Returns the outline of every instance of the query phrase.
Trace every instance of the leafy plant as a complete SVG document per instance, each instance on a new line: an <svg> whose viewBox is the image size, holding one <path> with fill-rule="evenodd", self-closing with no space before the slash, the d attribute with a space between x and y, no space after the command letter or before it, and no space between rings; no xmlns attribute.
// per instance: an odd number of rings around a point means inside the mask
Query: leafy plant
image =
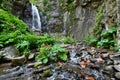
<svg viewBox="0 0 120 80"><path fill-rule="evenodd" d="M66 61L67 59L66 49L64 48L60 48L62 47L58 44L56 44L52 47L51 51L52 55L51 53L52 60L53 58L56 62L57 59L56 58L57 55L61 60Z"/></svg>
<svg viewBox="0 0 120 80"><path fill-rule="evenodd" d="M85 38L85 41L89 42L91 45L96 46L99 48L104 48L113 49L116 45L117 44L116 37L117 27L115 24L113 27L109 29L104 32L103 32L98 36L100 37L88 36L89 37Z"/></svg>
<svg viewBox="0 0 120 80"><path fill-rule="evenodd" d="M69 37L66 37L64 41L64 43L68 43L71 44L75 42L73 38Z"/></svg>
<svg viewBox="0 0 120 80"><path fill-rule="evenodd" d="M48 34L43 35L45 36L40 36L39 40L38 41L39 46L40 45L44 44L43 43L48 45L51 44L53 45L56 41L53 37L48 35Z"/></svg>
<svg viewBox="0 0 120 80"><path fill-rule="evenodd" d="M40 47L40 52L38 56L37 55L36 60L42 61L44 63L48 63L46 62L53 60L51 61L56 61L60 59L61 60L66 61L67 60L67 56L66 51L63 47L62 49L59 44L56 44L52 46L50 45L44 45L46 44L42 45L41 49Z"/></svg>
<svg viewBox="0 0 120 80"><path fill-rule="evenodd" d="M48 57L49 59L51 47L49 46L44 46L46 45L43 46L39 49L40 51L39 55L36 56L36 58L38 61L42 61L43 63L47 63L48 61Z"/></svg>
<svg viewBox="0 0 120 80"><path fill-rule="evenodd" d="M98 47L107 48L111 49L112 48L116 46L116 38L117 26L116 25L114 26L101 34L101 38L103 38L99 41L98 41L97 45Z"/></svg>
<svg viewBox="0 0 120 80"><path fill-rule="evenodd" d="M120 46L116 46L114 49L117 51L120 51Z"/></svg>
<svg viewBox="0 0 120 80"><path fill-rule="evenodd" d="M86 37L85 37L83 41L87 42L88 43L93 46L96 46L98 41L98 39L96 37L92 36L88 36Z"/></svg>
<svg viewBox="0 0 120 80"><path fill-rule="evenodd" d="M29 45L30 45L28 41L23 41L20 43L16 44L16 47L22 52L23 52L24 55L29 55L30 51L29 49Z"/></svg>

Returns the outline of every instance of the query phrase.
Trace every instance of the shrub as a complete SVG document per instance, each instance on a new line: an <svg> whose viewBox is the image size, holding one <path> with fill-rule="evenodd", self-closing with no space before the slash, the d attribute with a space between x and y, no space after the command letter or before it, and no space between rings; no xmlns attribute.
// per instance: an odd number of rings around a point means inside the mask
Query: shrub
<svg viewBox="0 0 120 80"><path fill-rule="evenodd" d="M53 45L56 41L53 37L48 35L48 34L43 35L45 36L40 36L40 40L39 38L38 43L40 45L44 44L43 43L47 45L52 44Z"/></svg>
<svg viewBox="0 0 120 80"><path fill-rule="evenodd" d="M36 55L36 60L42 61L43 63L47 63L47 62L52 60L53 61L58 61L59 59L64 61L68 60L67 59L66 49L65 48L61 48L59 44L54 44L56 45L51 46L53 45L42 45L42 47L40 49L40 53L39 53L37 57Z"/></svg>
<svg viewBox="0 0 120 80"><path fill-rule="evenodd" d="M113 49L116 45L117 42L116 39L117 26L116 25L114 26L113 27L109 29L104 32L103 32L98 36L100 37L90 36L86 37L84 40L90 44L94 46L97 46L99 48L104 48Z"/></svg>
<svg viewBox="0 0 120 80"><path fill-rule="evenodd" d="M69 37L66 37L64 41L64 43L68 43L71 44L75 42L73 38Z"/></svg>
<svg viewBox="0 0 120 80"><path fill-rule="evenodd" d="M7 12L1 9L0 10L0 33L4 33L2 32L6 33L13 32L17 30L21 31L23 33L27 31L28 31L28 27L23 21L18 19L18 18Z"/></svg>

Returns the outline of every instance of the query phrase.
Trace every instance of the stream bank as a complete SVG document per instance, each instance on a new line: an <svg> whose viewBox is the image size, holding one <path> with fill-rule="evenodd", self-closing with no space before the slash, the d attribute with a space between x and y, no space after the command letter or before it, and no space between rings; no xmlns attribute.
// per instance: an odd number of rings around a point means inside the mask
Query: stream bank
<svg viewBox="0 0 120 80"><path fill-rule="evenodd" d="M10 63L4 63L0 65L0 80L36 80L119 80L120 78L120 53L113 51L109 51L105 49L97 49L94 47L90 47L85 44L81 42L71 45L72 44L67 45L67 44L63 46L67 48L69 52L68 55L69 57L67 61L66 62L62 62L60 61L55 63L51 62L45 65L40 63L36 68L35 63L35 61L34 60L30 61L27 61L27 63L21 66L11 67Z"/></svg>

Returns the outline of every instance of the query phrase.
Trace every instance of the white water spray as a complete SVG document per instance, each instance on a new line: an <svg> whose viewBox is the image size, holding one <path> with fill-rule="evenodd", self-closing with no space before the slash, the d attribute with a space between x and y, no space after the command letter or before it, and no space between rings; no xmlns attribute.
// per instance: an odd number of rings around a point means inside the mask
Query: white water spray
<svg viewBox="0 0 120 80"><path fill-rule="evenodd" d="M31 8L32 6L32 27L33 31L34 29L38 29L41 30L41 21L40 16L38 10L36 6L32 4Z"/></svg>

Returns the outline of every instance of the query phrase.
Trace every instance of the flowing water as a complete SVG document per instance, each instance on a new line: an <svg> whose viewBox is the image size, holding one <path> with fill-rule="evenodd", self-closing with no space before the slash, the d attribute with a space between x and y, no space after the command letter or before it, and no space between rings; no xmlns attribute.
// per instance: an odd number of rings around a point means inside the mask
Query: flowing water
<svg viewBox="0 0 120 80"><path fill-rule="evenodd" d="M32 8L32 29L35 30L33 29L37 29L41 30L41 19L39 13L39 12L36 6L32 4L31 6Z"/></svg>
<svg viewBox="0 0 120 80"><path fill-rule="evenodd" d="M40 68L36 68L27 66L27 64L22 66L13 67L3 66L5 67L0 67L0 80L106 80L105 77L102 72L102 67L101 63L93 62L93 63L91 62L92 65L91 66L86 64L86 68L84 68L79 64L83 61L91 59L92 55L91 55L86 51L88 50L84 50L78 51L74 45L71 45L71 48L69 52L69 57L68 61L64 63L63 61L61 65L57 63L53 63L46 65L41 65ZM95 67L98 65L99 68ZM93 78L94 79L89 79L89 78ZM94 56L96 56L95 54Z"/></svg>

